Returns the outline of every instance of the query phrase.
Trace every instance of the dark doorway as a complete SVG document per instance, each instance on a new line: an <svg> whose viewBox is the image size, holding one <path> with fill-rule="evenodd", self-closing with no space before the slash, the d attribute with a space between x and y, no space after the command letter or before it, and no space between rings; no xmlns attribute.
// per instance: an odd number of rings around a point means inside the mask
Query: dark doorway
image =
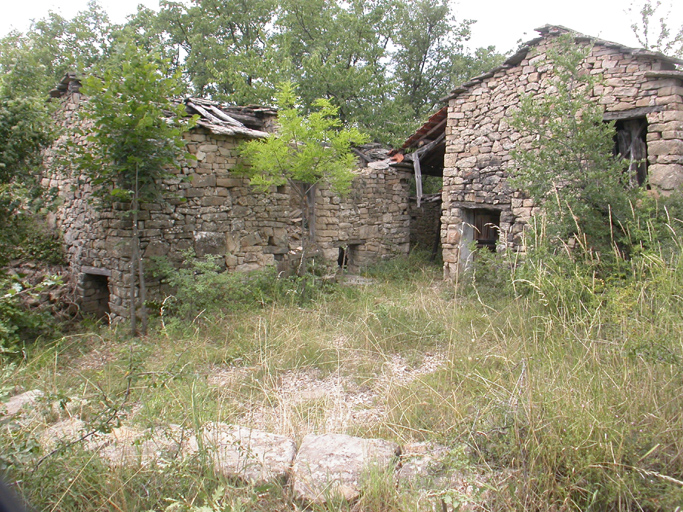
<svg viewBox="0 0 683 512"><path fill-rule="evenodd" d="M343 270L347 269L348 265L348 248L346 247L339 247L338 264L339 268Z"/></svg>
<svg viewBox="0 0 683 512"><path fill-rule="evenodd" d="M108 277L105 275L89 274L84 274L82 282L83 294L81 308L83 314L93 316L98 319L107 319L110 312L109 305L109 294Z"/></svg>
<svg viewBox="0 0 683 512"><path fill-rule="evenodd" d="M498 240L500 227L500 212L495 210L475 209L473 212L473 238L476 242L478 248L488 248L490 251L495 252Z"/></svg>
<svg viewBox="0 0 683 512"><path fill-rule="evenodd" d="M648 125L645 117L640 118L617 120L615 124L616 133L614 137L614 147L613 154L621 156L624 160L629 179L630 185L635 187L645 185L647 178L647 142L646 138Z"/></svg>

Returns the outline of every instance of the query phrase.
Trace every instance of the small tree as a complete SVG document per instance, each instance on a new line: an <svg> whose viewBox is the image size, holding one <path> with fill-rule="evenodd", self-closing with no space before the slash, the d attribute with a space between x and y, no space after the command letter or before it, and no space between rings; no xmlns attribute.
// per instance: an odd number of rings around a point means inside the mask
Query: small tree
<svg viewBox="0 0 683 512"><path fill-rule="evenodd" d="M554 73L551 86L541 95L530 94L522 97L519 110L513 115L512 126L523 136L522 145L512 152L516 167L512 172L514 182L527 192L545 211L555 237L564 240L580 232L586 235L591 248L608 247L612 240L613 228L631 212L629 202L637 192L627 186L630 182L621 157L613 154L614 123L603 123L603 106L588 97L599 83L599 78L582 68L581 64L591 51L590 46L576 45L573 34L566 34L559 37L555 46L546 52Z"/></svg>
<svg viewBox="0 0 683 512"><path fill-rule="evenodd" d="M44 98L32 90L26 90L21 86L30 81L33 70L26 53L16 50L15 59L10 66L0 66L4 73L0 74L0 265L4 264L14 246L25 233L21 221L35 212L43 203L40 199L46 195L39 185L43 150L52 142L55 133L49 107Z"/></svg>
<svg viewBox="0 0 683 512"><path fill-rule="evenodd" d="M628 8L627 13L637 18L631 26L632 31L641 46L646 49L661 52L667 55L678 57L683 57L683 26L676 28L671 28L667 22L669 18L671 5L669 2L669 12L661 12L662 4L660 0L644 0L638 8L637 2L633 2Z"/></svg>
<svg viewBox="0 0 683 512"><path fill-rule="evenodd" d="M297 99L294 86L290 83L281 84L277 98L279 131L263 139L252 140L241 145L241 154L248 165L241 171L252 180L250 184L266 192L272 186L289 185L299 197L302 211L302 256L299 271L303 270L310 246L315 243L315 191L319 183L327 183L336 191L343 194L349 190L354 175L352 170L355 166L355 157L351 150L352 144L362 144L367 138L354 128L344 129L337 115L339 110L325 99L317 99L313 105L317 110L306 116L302 115L297 107Z"/></svg>
<svg viewBox="0 0 683 512"><path fill-rule="evenodd" d="M132 222L130 316L133 335L137 335L136 314L136 273L141 305L141 332L146 333L146 314L144 304L146 297L144 273L140 251L140 234L138 220L140 203L163 201L162 179L172 176L171 169L179 165L178 160L184 149L182 134L192 123L182 117L186 115L183 103L175 103L171 100L183 92L179 74L168 74L166 63L152 54L141 51L131 43L126 43L105 68L100 76L91 75L83 81L83 92L88 98L79 113L83 123L80 134L85 136L87 144L73 146L78 166L91 180L97 197L103 206L110 206L115 202L129 203L127 214Z"/></svg>

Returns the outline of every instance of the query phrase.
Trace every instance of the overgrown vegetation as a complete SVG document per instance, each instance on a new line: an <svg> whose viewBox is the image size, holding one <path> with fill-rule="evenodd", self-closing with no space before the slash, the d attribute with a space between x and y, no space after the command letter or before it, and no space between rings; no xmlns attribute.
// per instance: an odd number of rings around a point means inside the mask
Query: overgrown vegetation
<svg viewBox="0 0 683 512"><path fill-rule="evenodd" d="M551 86L542 94L529 94L522 96L519 108L513 116L512 125L524 137L512 152L516 167L513 173L513 183L529 194L538 206L542 207L548 220L547 227L548 242L556 247L573 239L608 257L612 249L612 242L621 247L619 226L627 222L632 206L642 194L634 177L628 174L621 156L612 154L614 131L613 123L603 123L604 106L588 99L588 95L600 82L600 77L583 71L581 64L591 52L591 45L576 45L573 34L563 34L547 52L548 62L552 64L554 74Z"/></svg>
<svg viewBox="0 0 683 512"><path fill-rule="evenodd" d="M166 199L161 180L174 176L173 170L179 168L181 158L191 156L184 153L186 143L181 135L192 126L193 119L188 118L183 103L174 102L182 90L179 72L169 73L168 64L158 56L141 51L129 40L115 48L111 58L98 75L91 75L83 79L83 93L89 98L78 111L81 123L69 140L67 158L72 158L73 166L72 172L81 172L94 186L94 197L99 200L99 205L111 208L113 203L125 203L124 216L132 224L132 235L130 247L130 297L129 301L131 330L134 335L137 331L137 316L141 319L141 333L146 333L147 328L145 272L141 254L139 214L141 205L147 203L163 203Z"/></svg>
<svg viewBox="0 0 683 512"><path fill-rule="evenodd" d="M173 279L189 289L181 322L167 322L143 342L111 329L63 338L49 347L32 347L24 364L6 369L0 388L44 389L48 397L45 412L26 424L10 423L1 433L8 475L39 509L95 510L112 506L130 510L269 510L302 509L284 486L252 487L217 476L201 457L154 466L110 469L76 443L35 465L43 453L36 443L43 424L50 421L50 400L78 402L80 417L97 418L105 404L116 404L130 390L119 419L125 424L156 428L172 423L192 428L208 421L227 421L301 438L308 432L338 432L391 439L401 443L429 440L446 445L454 455L416 488L395 488L391 479L372 478L355 510L432 510L431 506L476 499L492 510L673 510L683 500L681 343L683 328L678 291L683 284L680 238L681 220L660 217L669 237L650 220L649 248L623 262L624 275L615 279L598 279L581 259L538 253L511 273L508 260L495 262L508 270L490 288L476 282L471 294L440 281L440 270L419 257L385 263L369 270L372 286L332 286L301 307L271 274L240 281L251 291L242 295L226 277L227 295L244 298L236 309L218 287L202 285L203 274L220 283L212 269L182 271ZM438 480L452 471L478 478L481 491L468 498ZM281 387L300 378L305 384L308 399L285 393ZM351 404L354 421L339 421L341 404ZM222 309L198 311L204 298ZM353 504L337 504L335 510L352 510ZM330 381L340 386L329 392Z"/></svg>
<svg viewBox="0 0 683 512"><path fill-rule="evenodd" d="M316 215L315 206L317 186L326 185L341 195L349 191L354 175L353 170L356 166L356 158L350 147L367 142L367 137L354 128L344 128L338 116L339 110L330 101L321 98L314 101L315 111L306 116L302 115L298 106L299 101L292 83L283 83L277 95L278 117L278 132L269 134L265 139L253 139L240 145L240 154L245 161L240 173L249 177L251 185L266 192L272 187L287 185L298 196L301 213L301 224L302 246L299 275L304 276L310 250L316 243Z"/></svg>

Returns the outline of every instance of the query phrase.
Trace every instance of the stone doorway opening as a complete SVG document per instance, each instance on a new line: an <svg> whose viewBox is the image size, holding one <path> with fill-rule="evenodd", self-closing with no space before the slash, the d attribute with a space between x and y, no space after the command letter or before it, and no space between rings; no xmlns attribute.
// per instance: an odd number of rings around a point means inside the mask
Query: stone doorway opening
<svg viewBox="0 0 683 512"><path fill-rule="evenodd" d="M109 276L102 274L84 273L82 279L82 291L81 310L84 315L88 315L94 317L99 320L104 319L108 319L110 311L109 306L110 295L109 288Z"/></svg>
<svg viewBox="0 0 683 512"><path fill-rule="evenodd" d="M467 267L472 261L473 255L472 248L481 249L486 249L492 252L496 251L500 233L500 221L501 213L499 210L487 209L463 209L463 223L461 245L461 262Z"/></svg>
<svg viewBox="0 0 683 512"><path fill-rule="evenodd" d="M615 120L615 126L616 132L614 138L614 145L613 154L621 156L624 160L625 170L628 174L631 186L635 187L644 185L647 181L647 139L648 125L646 117L638 117L640 118L622 119ZM651 187L647 185L648 190Z"/></svg>

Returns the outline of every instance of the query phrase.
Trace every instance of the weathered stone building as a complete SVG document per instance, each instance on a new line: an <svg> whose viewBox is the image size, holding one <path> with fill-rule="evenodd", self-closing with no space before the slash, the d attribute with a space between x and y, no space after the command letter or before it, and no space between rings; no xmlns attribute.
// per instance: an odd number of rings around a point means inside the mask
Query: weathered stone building
<svg viewBox="0 0 683 512"><path fill-rule="evenodd" d="M174 179L165 180L164 187L168 192L168 201L162 204L143 204L140 216L142 258L165 256L180 263L186 250L193 250L199 256L210 254L219 256L229 271L249 271L272 265L285 265L300 252L301 214L288 186L273 188L269 193L261 193L250 186L248 180L234 175L233 171L238 162L237 147L245 139L264 137L274 129L276 113L270 109L254 107L231 107L200 99L187 99L185 103L189 113L199 115L198 125L186 134L188 152L197 158L183 163ZM54 216L54 224L62 232L68 261L76 279L83 311L99 316L124 317L128 316L130 285L129 264L132 229L123 205L118 209L97 210L92 203L92 187L88 179L60 166L54 152L49 151L46 157L46 177L43 184L59 191L60 204ZM340 197L321 185L316 192L316 231L320 254L329 261L353 271L382 257L407 253L409 248L408 194L410 173L390 167L386 155L375 151L363 153L365 159L347 197ZM78 79L68 74L52 94L62 102L58 121L67 137L71 135L81 99ZM159 284L152 283L151 296Z"/></svg>
<svg viewBox="0 0 683 512"><path fill-rule="evenodd" d="M533 202L507 183L508 172L514 164L509 150L525 143L524 137L510 126L511 110L518 105L523 95L544 93L552 86L553 70L545 53L560 34L572 31L560 26L545 26L537 30L541 36L527 43L501 66L473 79L457 88L446 98L447 104L404 144L403 151L417 149L403 161L420 163L416 170L423 174L443 175L442 209L440 233L443 252L445 278L452 278L468 260L470 244L474 241L481 246L522 249L522 232L534 210ZM619 44L575 34L575 44L592 46L582 66L588 73L600 75L603 85L592 91L592 99L605 106L604 120L616 122L615 144L622 154L629 150L636 159L645 158L647 163L639 168L638 181L662 195L683 187L683 72L676 69L683 61L649 51L629 48Z"/></svg>

